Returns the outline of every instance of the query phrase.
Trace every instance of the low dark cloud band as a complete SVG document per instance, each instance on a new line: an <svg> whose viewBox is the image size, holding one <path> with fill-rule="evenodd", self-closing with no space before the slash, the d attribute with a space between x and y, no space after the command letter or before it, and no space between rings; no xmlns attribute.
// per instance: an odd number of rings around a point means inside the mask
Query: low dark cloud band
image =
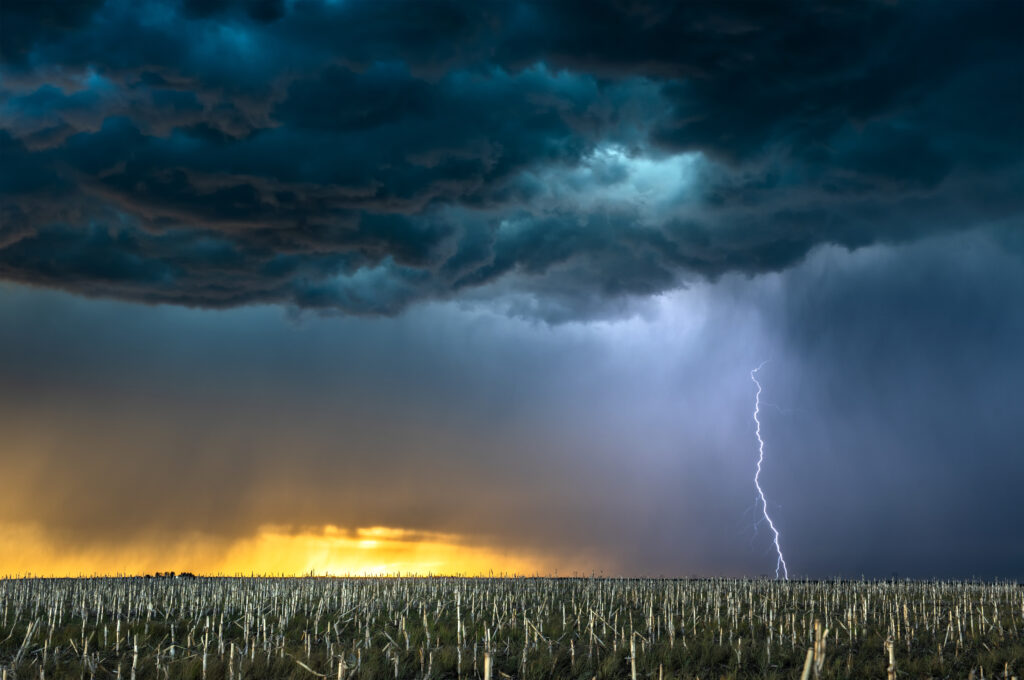
<svg viewBox="0 0 1024 680"><path fill-rule="evenodd" d="M561 2L514 3L130 2L4 3L0 105L0 277L89 295L212 307L271 302L357 314L392 314L419 300L519 292L556 304L559 319L610 313L623 299L665 291L694 278L787 269L821 243L854 247L982 226L1010 232L1021 227L1024 133L1024 8L1016 2L814 4ZM663 175L654 190L641 175L651 163L669 173L678 158L692 159L692 173Z"/></svg>

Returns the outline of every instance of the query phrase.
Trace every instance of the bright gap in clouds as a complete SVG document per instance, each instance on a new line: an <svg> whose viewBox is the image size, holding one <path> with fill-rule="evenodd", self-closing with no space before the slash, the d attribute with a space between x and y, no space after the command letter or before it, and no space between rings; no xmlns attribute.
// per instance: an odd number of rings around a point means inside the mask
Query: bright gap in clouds
<svg viewBox="0 0 1024 680"><path fill-rule="evenodd" d="M621 145L608 143L598 145L574 167L550 166L524 174L524 181L531 183L540 192L531 204L543 208L550 208L571 202L573 209L583 211L610 207L620 210L626 207L648 213L653 217L681 201L692 187L704 158L700 151L672 155L656 156L633 152Z"/></svg>

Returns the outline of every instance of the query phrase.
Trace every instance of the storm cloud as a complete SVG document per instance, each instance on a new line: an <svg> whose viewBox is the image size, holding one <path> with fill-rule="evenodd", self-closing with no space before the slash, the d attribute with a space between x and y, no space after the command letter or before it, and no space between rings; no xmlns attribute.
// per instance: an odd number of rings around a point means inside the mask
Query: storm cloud
<svg viewBox="0 0 1024 680"><path fill-rule="evenodd" d="M502 2L258 0L5 2L0 14L0 571L284 570L521 569L685 576L769 574L776 560L754 492L753 367L763 363L764 488L793 574L815 576L1024 577L1020 509L1024 431L1018 396L1024 370L1024 5L1019 2ZM423 543L450 557L382 561L359 545L373 535L396 542L410 555Z"/></svg>
<svg viewBox="0 0 1024 680"><path fill-rule="evenodd" d="M229 2L108 2L57 4L13 1L4 4L0 105L0 277L95 296L206 307L272 303L360 315L394 314L419 301L515 297L532 301L509 310L552 320L605 317L631 308L631 300L726 275L783 271L828 243L848 248L909 241L944 232L985 228L1007 231L1020 227L1024 99L1024 8L1016 2L815 4L555 2L517 3Z"/></svg>

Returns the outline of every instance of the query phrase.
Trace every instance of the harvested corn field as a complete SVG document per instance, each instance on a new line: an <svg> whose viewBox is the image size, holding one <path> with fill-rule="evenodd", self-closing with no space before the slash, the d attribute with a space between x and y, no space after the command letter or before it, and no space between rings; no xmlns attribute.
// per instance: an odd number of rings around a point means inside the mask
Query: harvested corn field
<svg viewBox="0 0 1024 680"><path fill-rule="evenodd" d="M9 579L0 581L0 606L3 610L0 663L6 678L206 678L210 680L254 678L442 679L653 678L900 678L1011 678L1024 666L1024 588L1014 583L879 581L807 581L550 578L178 578Z"/></svg>

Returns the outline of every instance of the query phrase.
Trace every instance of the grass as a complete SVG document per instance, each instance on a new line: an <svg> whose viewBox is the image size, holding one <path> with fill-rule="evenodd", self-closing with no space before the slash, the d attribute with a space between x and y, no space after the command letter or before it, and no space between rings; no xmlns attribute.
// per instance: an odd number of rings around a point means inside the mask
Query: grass
<svg viewBox="0 0 1024 680"><path fill-rule="evenodd" d="M364 679L483 678L485 653L492 655L493 680L631 678L634 660L637 678L768 679L801 677L808 648L815 647L815 623L820 622L815 669L819 678L885 678L888 670L887 640L894 642L896 678L1012 678L1024 667L1024 588L1013 583L882 581L806 581L531 578L172 578L0 579L0 668L9 678L240 679L331 678Z"/></svg>

